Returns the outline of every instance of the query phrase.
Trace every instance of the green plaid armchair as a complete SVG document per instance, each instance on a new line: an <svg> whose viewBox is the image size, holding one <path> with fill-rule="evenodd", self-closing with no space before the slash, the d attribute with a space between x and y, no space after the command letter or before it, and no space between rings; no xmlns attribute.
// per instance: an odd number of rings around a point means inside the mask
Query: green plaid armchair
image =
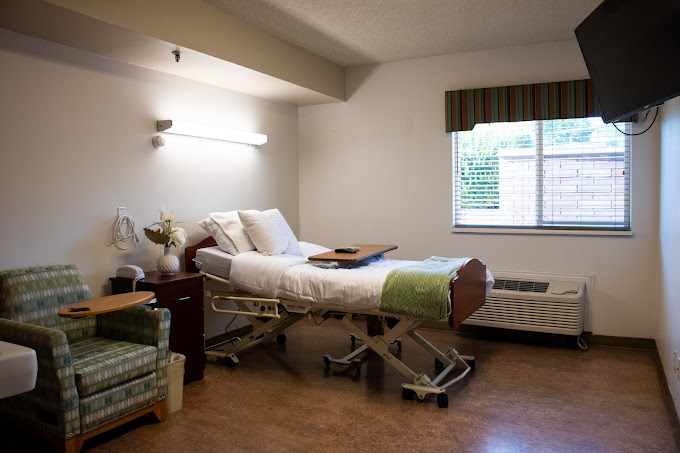
<svg viewBox="0 0 680 453"><path fill-rule="evenodd" d="M166 309L151 310L143 305L101 315L72 319L58 317L57 312L68 305L93 298L78 268L72 264L12 270L0 272L0 340L25 346L36 350L38 362L37 384L33 391L0 400L0 416L10 421L19 423L36 434L52 440L59 450L79 452L85 439L151 411L162 421L166 419L165 400L167 393L167 367L171 313Z"/></svg>

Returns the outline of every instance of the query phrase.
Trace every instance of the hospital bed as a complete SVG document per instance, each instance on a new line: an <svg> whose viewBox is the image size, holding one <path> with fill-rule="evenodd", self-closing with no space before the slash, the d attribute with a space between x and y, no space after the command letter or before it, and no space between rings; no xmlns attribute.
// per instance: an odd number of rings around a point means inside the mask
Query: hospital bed
<svg viewBox="0 0 680 453"><path fill-rule="evenodd" d="M453 347L441 352L415 330L425 320L393 313L381 312L375 302L380 296L380 279L392 269L411 262L379 258L366 265L350 269L321 269L309 263L306 257L329 249L302 242L303 256L263 256L254 251L233 256L219 249L214 239L209 237L193 246L186 247L185 262L187 271L200 272L206 276L204 287L206 294L211 297L212 309L216 312L246 317L252 326L252 331L241 338L232 338L224 343L205 349L209 358L222 358L228 367L240 362L236 354L256 344L274 341L281 344L286 341L285 330L306 317L341 317L341 322L350 332L352 344L358 339L364 343L341 359L323 355L326 371L333 364L351 366L360 372L361 360L357 357L370 348L408 379L402 386L402 398L407 399L422 399L431 394L436 395L438 407L448 407L447 388L465 377L475 366L474 356L460 355ZM450 315L447 323L453 329L484 304L487 292L493 284L493 279L483 263L476 259L466 259L449 284ZM390 345L396 343L401 350L401 336L407 336L433 357L438 375L431 378L426 373L414 371L390 351ZM360 315L374 316L387 321L384 333L367 332L362 327ZM320 288L335 280L342 286L340 290ZM224 308L226 300L236 304L237 310Z"/></svg>

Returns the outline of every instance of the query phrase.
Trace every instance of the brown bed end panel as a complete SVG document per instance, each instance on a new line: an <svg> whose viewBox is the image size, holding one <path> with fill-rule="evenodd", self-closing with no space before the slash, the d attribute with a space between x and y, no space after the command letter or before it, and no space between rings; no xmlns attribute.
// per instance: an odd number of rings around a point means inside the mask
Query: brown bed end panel
<svg viewBox="0 0 680 453"><path fill-rule="evenodd" d="M185 268L186 272L199 272L199 270L196 266L194 260L196 256L197 250L201 249L201 248L217 246L216 242L212 236L209 236L201 241L197 244L192 246L187 246L185 249Z"/></svg>
<svg viewBox="0 0 680 453"><path fill-rule="evenodd" d="M449 320L449 325L453 328L457 327L484 304L486 300L486 265L477 259L470 259L460 268L456 277L451 280L451 298L452 310Z"/></svg>

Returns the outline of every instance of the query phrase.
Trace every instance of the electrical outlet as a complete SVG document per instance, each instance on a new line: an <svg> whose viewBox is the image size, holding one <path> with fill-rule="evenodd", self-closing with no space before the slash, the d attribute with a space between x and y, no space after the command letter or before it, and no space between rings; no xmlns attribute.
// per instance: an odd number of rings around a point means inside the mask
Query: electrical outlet
<svg viewBox="0 0 680 453"><path fill-rule="evenodd" d="M118 207L118 215L119 217L127 215L126 214L126 207Z"/></svg>

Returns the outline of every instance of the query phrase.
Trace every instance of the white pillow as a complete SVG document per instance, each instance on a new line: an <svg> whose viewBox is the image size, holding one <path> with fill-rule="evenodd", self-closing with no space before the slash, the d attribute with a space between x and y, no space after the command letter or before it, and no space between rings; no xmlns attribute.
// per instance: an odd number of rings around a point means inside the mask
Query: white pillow
<svg viewBox="0 0 680 453"><path fill-rule="evenodd" d="M217 224L225 235L230 238L238 252L237 254L244 253L250 251L255 250L255 246L249 237L244 227L241 222L237 211L231 211L229 212L218 212L210 213L209 215Z"/></svg>
<svg viewBox="0 0 680 453"><path fill-rule="evenodd" d="M219 248L224 251L230 254L234 255L238 254L236 249L232 241L222 233L222 231L215 221L208 217L198 222L198 224L206 233L214 238L217 243Z"/></svg>
<svg viewBox="0 0 680 453"><path fill-rule="evenodd" d="M255 247L248 237L236 211L230 211L232 212L214 213L209 214L209 217L198 222L205 232L213 237L221 250L233 255L237 255L255 249Z"/></svg>
<svg viewBox="0 0 680 453"><path fill-rule="evenodd" d="M245 211L238 211L239 218L250 239L260 253L264 255L277 255L281 254L302 255L300 246L293 232L278 209L270 209L272 210L262 211L251 210Z"/></svg>

